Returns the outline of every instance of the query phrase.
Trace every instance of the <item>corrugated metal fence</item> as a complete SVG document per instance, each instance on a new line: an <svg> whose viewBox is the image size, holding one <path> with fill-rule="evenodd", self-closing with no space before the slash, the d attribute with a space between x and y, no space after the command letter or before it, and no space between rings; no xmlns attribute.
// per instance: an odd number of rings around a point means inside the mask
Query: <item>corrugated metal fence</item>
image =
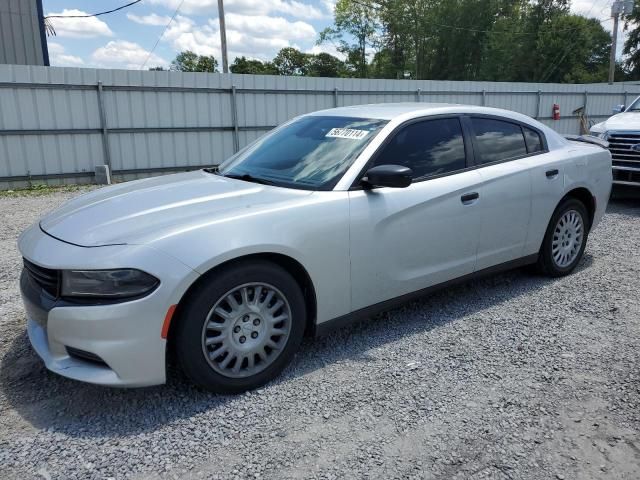
<svg viewBox="0 0 640 480"><path fill-rule="evenodd" d="M33 182L62 183L90 181L96 165L109 164L116 178L128 178L217 164L268 130L294 116L311 111L337 106L385 102L444 102L483 105L515 110L539 119L562 133L578 133L578 119L570 112L585 105L590 121L598 122L610 116L613 104L627 103L640 94L640 85L589 85L342 79L109 70L0 65L0 187L15 187ZM562 119L556 122L550 118L553 102L561 105Z"/></svg>

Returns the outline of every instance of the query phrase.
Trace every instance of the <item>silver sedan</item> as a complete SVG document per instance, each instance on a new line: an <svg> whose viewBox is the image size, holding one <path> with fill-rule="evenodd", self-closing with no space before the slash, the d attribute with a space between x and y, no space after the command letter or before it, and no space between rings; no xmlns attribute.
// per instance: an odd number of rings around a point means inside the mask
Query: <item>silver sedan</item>
<svg viewBox="0 0 640 480"><path fill-rule="evenodd" d="M610 153L601 146L567 140L537 121L516 113L483 107L414 103L355 106L322 111L298 117L265 135L216 168L125 183L97 190L72 200L23 233L18 244L25 261L21 284L31 343L50 370L77 380L112 386L141 386L165 383L167 358L175 358L186 374L198 385L216 391L237 392L256 387L275 377L290 361L305 334L320 334L345 323L464 279L532 263L545 275L568 275L581 260L589 234L605 212L612 182Z"/></svg>

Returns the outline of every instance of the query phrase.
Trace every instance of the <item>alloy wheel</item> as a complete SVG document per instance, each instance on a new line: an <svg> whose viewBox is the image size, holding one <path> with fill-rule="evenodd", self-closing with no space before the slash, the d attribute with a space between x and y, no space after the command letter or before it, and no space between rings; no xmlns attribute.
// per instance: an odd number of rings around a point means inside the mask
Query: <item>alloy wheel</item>
<svg viewBox="0 0 640 480"><path fill-rule="evenodd" d="M579 254L582 246L584 231L584 225L582 216L575 210L567 210L559 219L554 230L552 240L552 258L557 267L561 268L565 268L572 264Z"/></svg>
<svg viewBox="0 0 640 480"><path fill-rule="evenodd" d="M241 378L254 375L262 371L274 362L286 344L291 330L291 308L285 296L275 287L266 283L247 283L234 288L218 299L206 317L202 332L202 346L203 352L211 368L223 376L234 378Z"/></svg>

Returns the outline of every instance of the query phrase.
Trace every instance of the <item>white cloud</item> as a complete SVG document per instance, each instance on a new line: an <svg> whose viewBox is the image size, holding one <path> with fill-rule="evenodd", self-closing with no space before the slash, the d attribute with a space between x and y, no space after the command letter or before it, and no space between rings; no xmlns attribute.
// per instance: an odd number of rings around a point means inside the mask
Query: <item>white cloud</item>
<svg viewBox="0 0 640 480"><path fill-rule="evenodd" d="M132 21L139 24L155 26L165 26L170 22L171 17L167 16L158 15L154 13L147 15L141 16L130 13L127 13L127 18Z"/></svg>
<svg viewBox="0 0 640 480"><path fill-rule="evenodd" d="M316 36L316 32L312 25L302 21L291 22L281 17L273 17L261 15L242 15L231 13L226 16L226 24L227 30L235 30L255 37L264 38L281 38L285 36L290 39L298 39L315 40Z"/></svg>
<svg viewBox="0 0 640 480"><path fill-rule="evenodd" d="M67 67L79 67L84 65L84 61L80 57L72 55L67 54L63 46L57 43L53 42L48 42L48 50L51 64L54 66Z"/></svg>
<svg viewBox="0 0 640 480"><path fill-rule="evenodd" d="M293 0L226 0L224 4L225 12L232 12L251 15L265 15L271 13L280 13L304 19L318 19L327 17L327 13L312 5ZM217 15L217 10L218 4L217 0L184 0L180 11L186 14ZM162 5L174 11L181 4L181 0L148 0L149 3Z"/></svg>
<svg viewBox="0 0 640 480"><path fill-rule="evenodd" d="M322 0L322 2L321 2L329 17L333 17L335 6L337 0Z"/></svg>
<svg viewBox="0 0 640 480"><path fill-rule="evenodd" d="M273 17L262 15L242 15L231 13L227 15L227 39L230 62L237 56L245 56L262 59L271 59L282 48L292 45L290 40L299 40L314 41L317 35L316 31L310 24L300 21L291 22L281 17ZM221 61L219 30L218 19L211 19L205 24L199 25L190 18L183 16L177 16L164 35L164 40L170 43L176 51L190 50L200 55L212 55Z"/></svg>
<svg viewBox="0 0 640 480"><path fill-rule="evenodd" d="M91 57L98 67L113 68L140 69L142 65L149 55L149 52L136 43L122 40L108 42L106 45L97 49L92 53ZM160 66L166 67L168 62L156 54L152 54L146 64L145 68Z"/></svg>
<svg viewBox="0 0 640 480"><path fill-rule="evenodd" d="M82 38L104 36L113 36L113 32L105 22L95 17L90 17L86 18L50 18L48 20L54 28L57 36L63 37ZM87 15L87 13L83 11L75 9L65 9L61 12L57 13L48 13L47 16L56 15L68 16Z"/></svg>

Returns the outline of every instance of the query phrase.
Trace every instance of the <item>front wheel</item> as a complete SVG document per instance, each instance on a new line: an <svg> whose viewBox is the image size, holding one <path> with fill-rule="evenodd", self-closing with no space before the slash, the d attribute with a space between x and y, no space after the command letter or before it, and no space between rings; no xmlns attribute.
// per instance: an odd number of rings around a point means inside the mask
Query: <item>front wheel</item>
<svg viewBox="0 0 640 480"><path fill-rule="evenodd" d="M538 262L538 270L547 275L557 277L567 275L573 271L582 258L586 245L589 229L588 213L583 203L574 198L568 198L557 207L552 217L546 232L541 249Z"/></svg>
<svg viewBox="0 0 640 480"><path fill-rule="evenodd" d="M224 393L235 393L259 387L273 378L286 366L297 349L302 339L306 320L305 302L300 288L291 275L278 266L269 262L257 261L239 264L215 272L199 285L189 297L180 315L176 336L176 353L183 370L193 382L209 390Z"/></svg>

